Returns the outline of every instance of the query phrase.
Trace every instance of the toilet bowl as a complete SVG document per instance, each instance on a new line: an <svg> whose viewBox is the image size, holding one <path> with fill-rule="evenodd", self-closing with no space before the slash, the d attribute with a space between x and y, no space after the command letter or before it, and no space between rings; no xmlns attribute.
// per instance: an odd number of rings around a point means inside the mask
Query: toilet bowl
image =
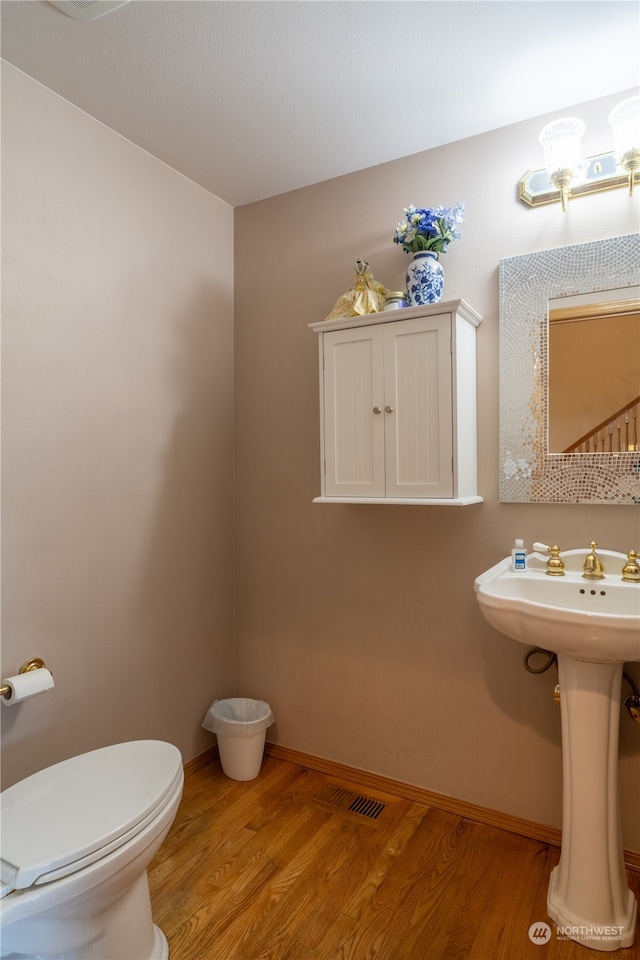
<svg viewBox="0 0 640 960"><path fill-rule="evenodd" d="M0 957L16 960L164 960L170 955L165 935L153 924L146 869L165 837L175 817L182 793L183 773L181 754L175 746L164 742L148 740L116 744L75 757L44 769L0 793L0 823L2 830L0 889Z"/></svg>

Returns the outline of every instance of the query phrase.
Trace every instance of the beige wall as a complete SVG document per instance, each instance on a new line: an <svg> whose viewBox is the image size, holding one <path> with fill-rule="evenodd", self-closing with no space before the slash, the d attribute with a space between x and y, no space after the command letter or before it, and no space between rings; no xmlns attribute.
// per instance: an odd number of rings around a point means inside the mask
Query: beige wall
<svg viewBox="0 0 640 960"><path fill-rule="evenodd" d="M603 546L626 551L640 542L639 515L633 507L498 504L498 263L504 257L632 232L638 228L638 205L622 190L574 201L565 216L558 205L532 210L517 201L516 183L527 169L540 165L539 130L548 118L540 118L237 209L235 251L237 594L238 693L270 700L277 722L268 735L278 743L537 821L561 824L560 714L552 699L557 670L536 677L523 670L524 649L493 631L482 619L471 588L475 576L510 551L516 536L574 547L595 539ZM402 288L406 257L390 240L405 205L452 204L459 199L468 203L463 237L444 255L445 299L464 298L485 317L478 331L480 491L486 502L465 508L312 504L320 483L317 342L307 323L322 319L352 281L355 257L369 259L376 278L392 289ZM621 722L621 787L625 845L640 851L640 730L624 712ZM605 149L611 138L606 116L621 95L568 109L586 122L585 154ZM629 670L640 680L638 664Z"/></svg>
<svg viewBox="0 0 640 960"><path fill-rule="evenodd" d="M13 674L27 657L42 655L55 674L56 690L14 707L1 706L4 786L56 760L111 742L145 737L172 740L188 759L208 748L213 738L199 727L210 700L233 693L232 497L233 307L233 209L11 67L3 70L3 608L2 674Z"/></svg>

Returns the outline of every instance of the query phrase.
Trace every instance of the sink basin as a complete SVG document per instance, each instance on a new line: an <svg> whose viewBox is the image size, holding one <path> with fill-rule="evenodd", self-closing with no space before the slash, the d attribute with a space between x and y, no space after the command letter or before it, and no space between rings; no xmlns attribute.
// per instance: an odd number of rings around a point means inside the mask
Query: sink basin
<svg viewBox="0 0 640 960"><path fill-rule="evenodd" d="M515 572L511 568L511 557L507 557L479 576L475 582L476 596L484 617L497 630L513 639L531 646L536 645L570 657L597 662L625 662L640 661L640 583L628 583L621 580L621 571L627 556L614 551L598 550L598 555L604 565L605 577L600 580L588 580L582 577L582 568L588 549L564 551L561 556L565 564L565 577L549 576L545 573L547 557L533 552L527 557L528 570Z"/></svg>
<svg viewBox="0 0 640 960"><path fill-rule="evenodd" d="M562 729L563 785L562 846L559 864L551 871L546 910L562 934L598 951L612 951L633 945L638 905L626 881L619 815L617 771L619 720L623 663L640 660L640 583L626 583L620 577L627 556L613 551L597 550L606 575L600 580L584 579L582 571L587 549L564 551L565 576L546 575L547 557L537 553L529 554L526 571L513 572L509 556L475 579L475 594L484 617L497 630L520 643L534 645L557 653Z"/></svg>

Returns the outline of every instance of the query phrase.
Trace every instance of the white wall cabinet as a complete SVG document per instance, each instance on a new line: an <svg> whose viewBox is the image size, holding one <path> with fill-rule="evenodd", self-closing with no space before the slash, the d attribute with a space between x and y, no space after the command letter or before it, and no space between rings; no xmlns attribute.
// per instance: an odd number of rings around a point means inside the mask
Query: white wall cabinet
<svg viewBox="0 0 640 960"><path fill-rule="evenodd" d="M482 318L461 300L308 325L319 335L322 491L316 502L406 503L464 505L482 501L477 494L476 349L476 329Z"/></svg>

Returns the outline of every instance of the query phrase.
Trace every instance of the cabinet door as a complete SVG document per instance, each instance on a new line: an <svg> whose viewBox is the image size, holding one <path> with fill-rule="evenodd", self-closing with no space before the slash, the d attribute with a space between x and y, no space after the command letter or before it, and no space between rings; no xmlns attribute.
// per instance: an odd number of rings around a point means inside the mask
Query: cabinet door
<svg viewBox="0 0 640 960"><path fill-rule="evenodd" d="M324 412L325 496L340 496L385 497L383 336L380 327L372 326L324 333Z"/></svg>
<svg viewBox="0 0 640 960"><path fill-rule="evenodd" d="M451 498L453 494L452 397L451 349L451 314L443 314L385 324L385 411L386 497Z"/></svg>

